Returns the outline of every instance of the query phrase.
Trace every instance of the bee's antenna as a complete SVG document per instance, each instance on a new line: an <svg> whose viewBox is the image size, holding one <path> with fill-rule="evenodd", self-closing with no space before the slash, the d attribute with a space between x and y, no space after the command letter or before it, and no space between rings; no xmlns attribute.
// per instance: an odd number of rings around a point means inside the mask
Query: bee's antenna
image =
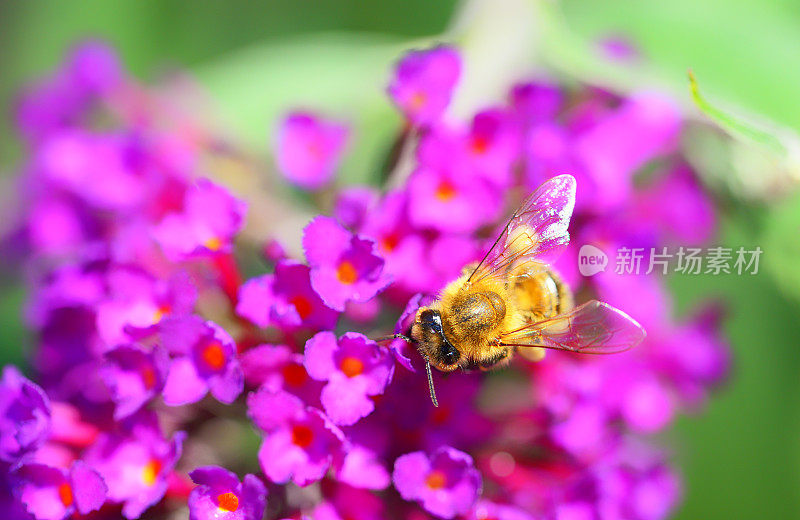
<svg viewBox="0 0 800 520"><path fill-rule="evenodd" d="M438 402L435 391L432 375L430 363L426 357L426 369L430 396L434 407L438 407Z"/></svg>
<svg viewBox="0 0 800 520"><path fill-rule="evenodd" d="M402 339L407 342L412 343L413 341L411 338L402 334L393 334L373 339L373 341L377 342L381 342L396 339Z"/></svg>

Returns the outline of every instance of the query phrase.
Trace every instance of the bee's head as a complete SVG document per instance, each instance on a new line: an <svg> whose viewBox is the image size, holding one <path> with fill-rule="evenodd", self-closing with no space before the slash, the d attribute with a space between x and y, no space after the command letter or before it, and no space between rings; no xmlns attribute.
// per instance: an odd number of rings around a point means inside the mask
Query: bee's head
<svg viewBox="0 0 800 520"><path fill-rule="evenodd" d="M420 308L417 313L416 318L411 330L411 337L417 343L417 347L420 352L433 366L442 371L449 372L455 370L461 357L461 353L450 343L445 335L442 325L441 315L439 311L428 308Z"/></svg>

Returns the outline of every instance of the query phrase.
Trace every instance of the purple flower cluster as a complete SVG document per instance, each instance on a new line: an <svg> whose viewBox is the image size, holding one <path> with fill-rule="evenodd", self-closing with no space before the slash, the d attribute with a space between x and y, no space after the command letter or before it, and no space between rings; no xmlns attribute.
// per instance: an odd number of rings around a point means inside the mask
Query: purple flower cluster
<svg viewBox="0 0 800 520"><path fill-rule="evenodd" d="M194 124L162 120L162 101L127 78L108 48L94 42L77 48L61 69L25 94L19 109L19 125L31 151L19 184L28 209L20 235L27 260L31 296L25 317L39 339L32 363L38 385L8 366L0 381L0 504L12 519L56 520L89 514L94 518L187 516L193 520L284 518L354 519L454 517L479 520L622 518L656 520L667 517L679 499L682 486L665 453L645 438L667 428L677 414L700 405L726 372L728 351L719 335L720 309L710 305L683 323L672 319L670 298L660 278L604 272L587 279L577 273L577 246L588 243L605 250L707 242L714 232L714 207L680 154L681 115L668 99L649 91L624 98L599 89L532 82L513 86L505 103L482 110L466 123L444 117L464 66L456 49L444 46L407 53L397 64L387 92L406 119L402 140L413 149L410 166L392 172L392 190L355 185L337 191L330 216L316 216L302 231L303 258L289 258L277 242L242 248L237 236L245 221L246 204L201 170L218 148ZM419 356L405 343L380 344L369 337L407 330L416 310L484 253L506 213L540 183L561 172L573 174L578 186L571 245L556 267L575 293L591 294L631 314L649 330L646 342L627 354L590 358L555 352L534 363L521 357L495 377L477 373L435 376L440 406L431 406ZM294 185L312 191L330 185L351 136L344 125L298 111L283 120L275 140L277 169ZM243 254L262 250L269 270L240 272ZM261 439L230 447L253 430Z"/></svg>

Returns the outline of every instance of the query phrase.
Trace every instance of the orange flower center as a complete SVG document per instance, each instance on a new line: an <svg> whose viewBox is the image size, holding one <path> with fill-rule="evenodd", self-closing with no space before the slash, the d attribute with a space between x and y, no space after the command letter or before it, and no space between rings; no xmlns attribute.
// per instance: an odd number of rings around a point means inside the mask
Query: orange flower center
<svg viewBox="0 0 800 520"><path fill-rule="evenodd" d="M313 441L314 435L312 430L308 426L302 425L295 425L292 430L292 443L302 448L310 446Z"/></svg>
<svg viewBox="0 0 800 520"><path fill-rule="evenodd" d="M239 506L239 499L237 495L231 492L227 492L221 494L217 496L217 501L219 509L229 512L234 512L238 510Z"/></svg>
<svg viewBox="0 0 800 520"><path fill-rule="evenodd" d="M353 356L350 356L343 358L340 364L340 369L347 377L351 378L356 376L362 374L364 370L364 366L363 362L359 359Z"/></svg>
<svg viewBox="0 0 800 520"><path fill-rule="evenodd" d="M390 252L394 250L397 246L399 242L399 238L396 233L392 233L383 237L380 244L384 251Z"/></svg>
<svg viewBox="0 0 800 520"><path fill-rule="evenodd" d="M290 299L290 303L294 306L297 312L301 319L306 319L310 314L312 310L312 305L308 298L301 295L297 295Z"/></svg>
<svg viewBox="0 0 800 520"><path fill-rule="evenodd" d="M159 306L154 314L154 323L160 322L163 317L171 312L171 307L167 305Z"/></svg>
<svg viewBox="0 0 800 520"><path fill-rule="evenodd" d="M147 390L151 390L155 387L156 381L156 374L154 368L147 366L142 368L141 374L142 380L144 385Z"/></svg>
<svg viewBox="0 0 800 520"><path fill-rule="evenodd" d="M58 495L62 503L66 508L72 505L74 500L72 491L71 487L68 482L63 482L58 488Z"/></svg>
<svg viewBox="0 0 800 520"><path fill-rule="evenodd" d="M152 486L156 482L157 478L161 471L162 465L160 461L156 459L153 459L145 465L142 471L142 479L148 486Z"/></svg>
<svg viewBox="0 0 800 520"><path fill-rule="evenodd" d="M456 194L456 189L454 185L446 180L442 180L439 184L436 190L435 195L438 200L445 202L451 200Z"/></svg>
<svg viewBox="0 0 800 520"><path fill-rule="evenodd" d="M425 93L421 92L415 92L411 97L409 103L409 107L413 110L419 110L425 105L426 101L426 97Z"/></svg>
<svg viewBox="0 0 800 520"><path fill-rule="evenodd" d="M426 478L426 485L431 489L440 489L446 486L447 480L446 475L441 470L435 470L430 472Z"/></svg>
<svg viewBox="0 0 800 520"><path fill-rule="evenodd" d="M354 265L350 261L344 260L339 265L337 271L337 277L339 281L345 284L349 285L354 283L358 278L357 272Z"/></svg>
<svg viewBox="0 0 800 520"><path fill-rule="evenodd" d="M219 370L224 367L226 359L221 344L215 341L203 348L202 353L202 359L212 370Z"/></svg>
<svg viewBox="0 0 800 520"><path fill-rule="evenodd" d="M292 363L285 366L282 371L284 382L289 386L298 387L307 381L308 377L306 370L302 365L296 363Z"/></svg>
<svg viewBox="0 0 800 520"><path fill-rule="evenodd" d="M220 249L222 245L222 240L218 237L211 237L204 242L204 246L208 249L212 251L216 251Z"/></svg>
<svg viewBox="0 0 800 520"><path fill-rule="evenodd" d="M486 137L476 136L471 141L470 146L473 152L479 154L483 154L488 150L489 146L489 141Z"/></svg>

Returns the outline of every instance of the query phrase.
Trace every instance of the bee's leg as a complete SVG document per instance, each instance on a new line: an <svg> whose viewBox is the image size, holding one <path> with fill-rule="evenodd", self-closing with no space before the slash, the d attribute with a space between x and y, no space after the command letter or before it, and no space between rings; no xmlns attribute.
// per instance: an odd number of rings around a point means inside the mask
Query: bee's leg
<svg viewBox="0 0 800 520"><path fill-rule="evenodd" d="M512 357L516 347L510 346L506 346L491 356L481 360L479 366L482 371L486 371L504 366L509 362Z"/></svg>

